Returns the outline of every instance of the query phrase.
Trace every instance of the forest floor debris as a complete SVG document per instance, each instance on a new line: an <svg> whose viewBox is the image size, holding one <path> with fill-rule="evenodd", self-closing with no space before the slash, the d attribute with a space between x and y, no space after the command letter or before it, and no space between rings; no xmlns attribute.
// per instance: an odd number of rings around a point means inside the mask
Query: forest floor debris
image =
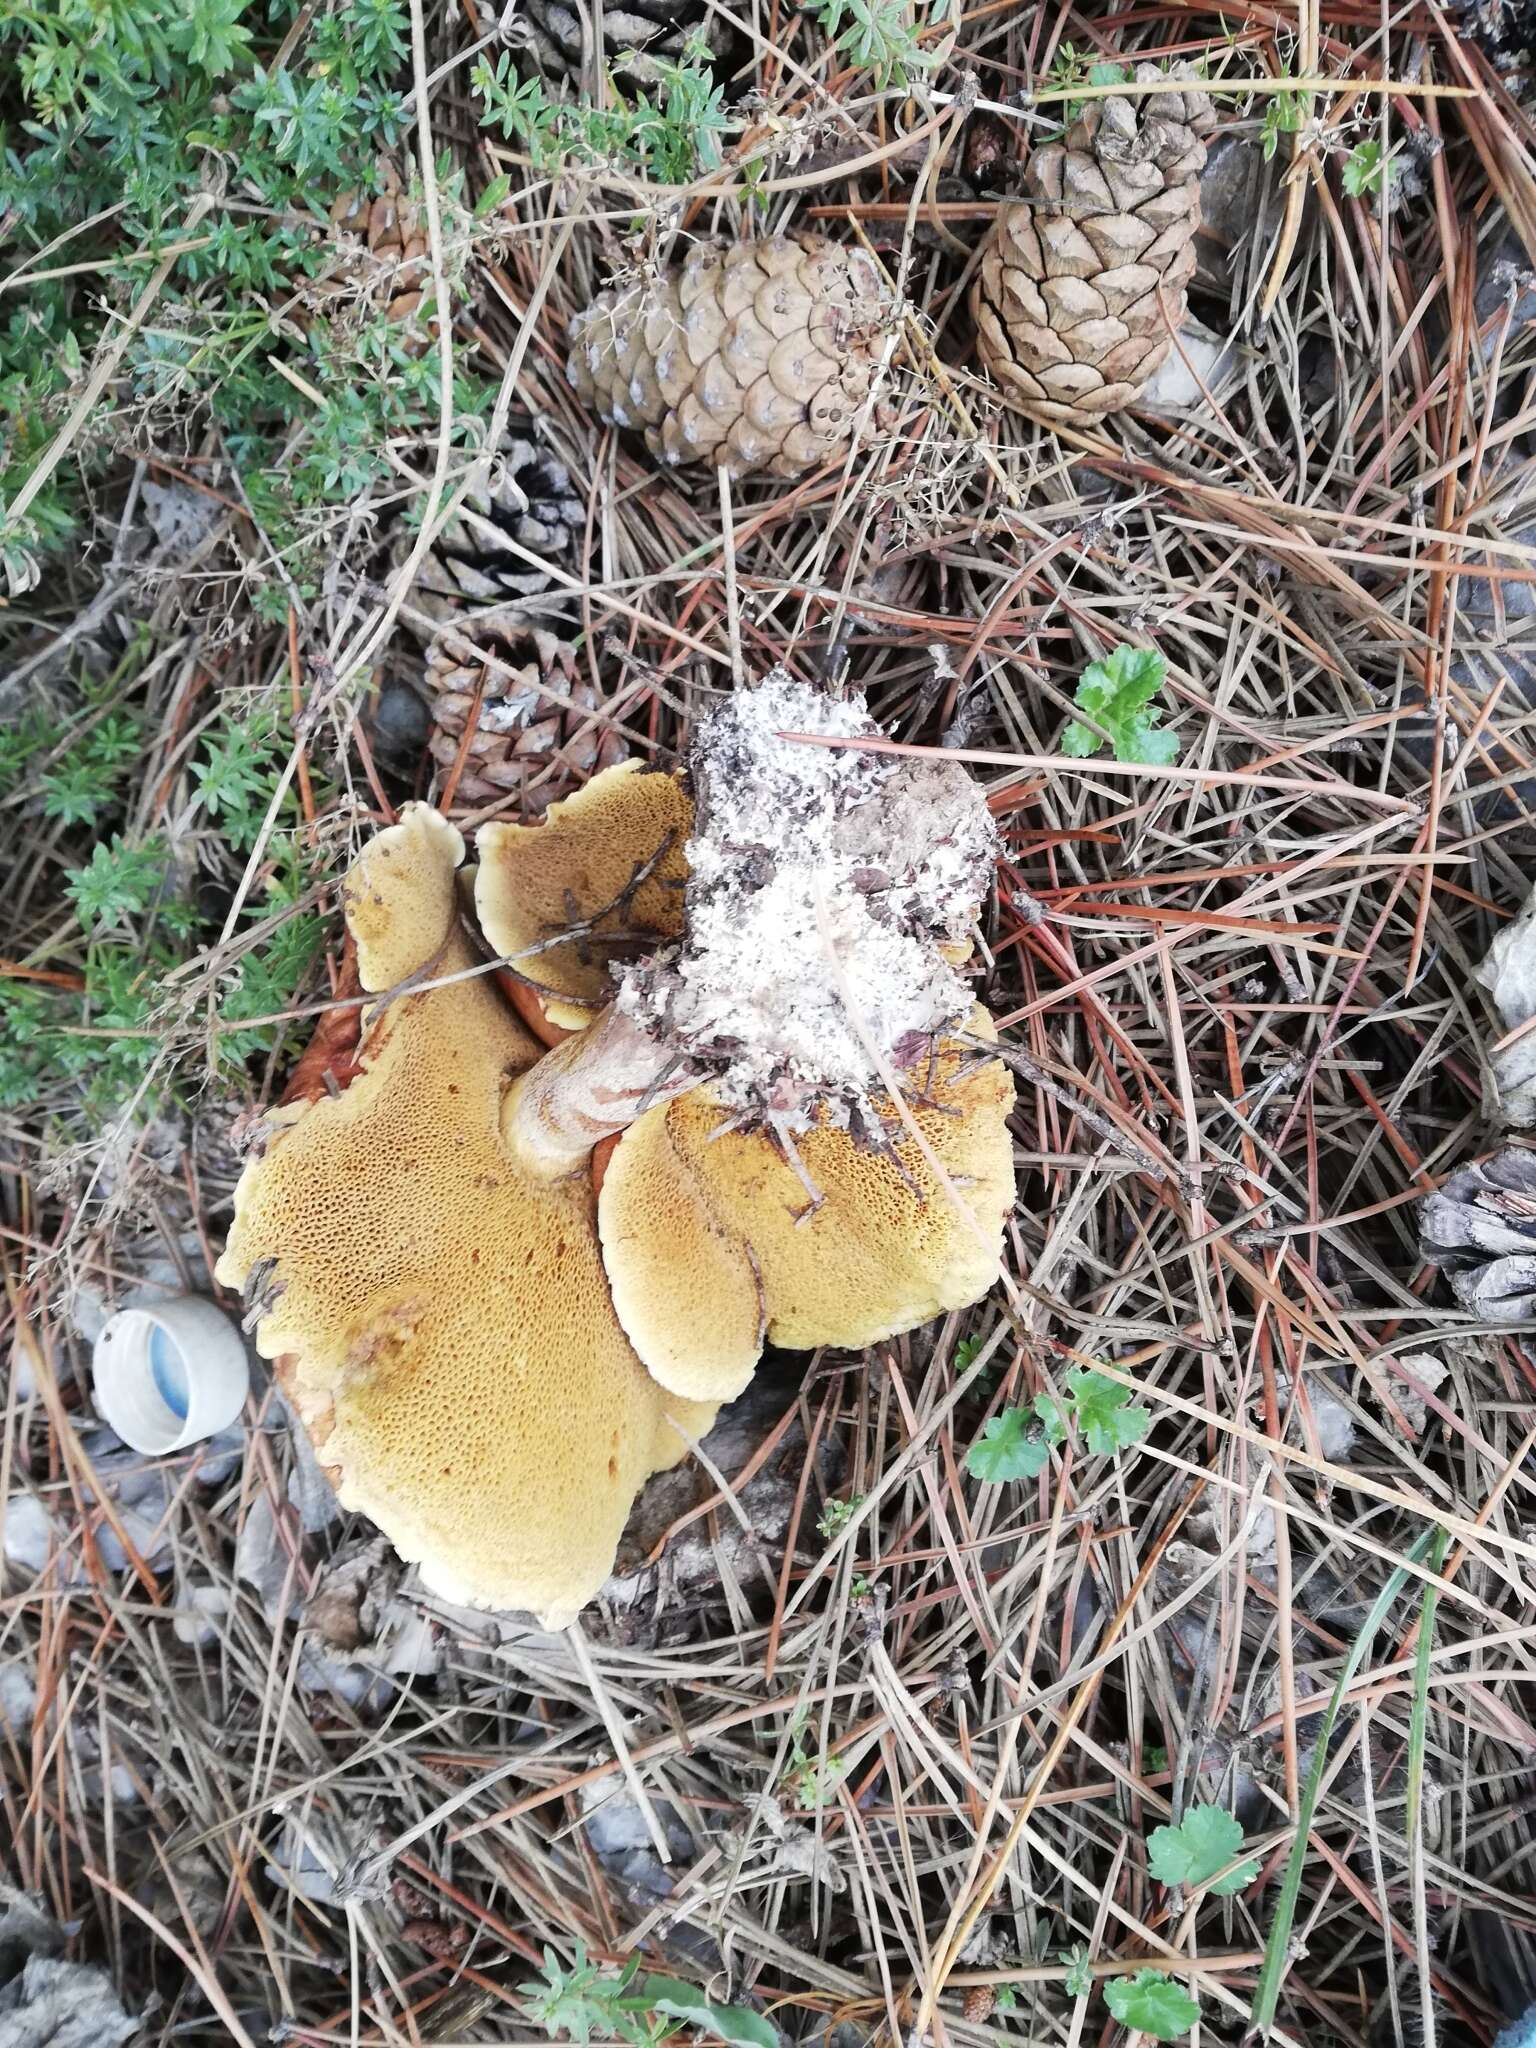
<svg viewBox="0 0 1536 2048"><path fill-rule="evenodd" d="M1536 569L1536 136L1526 80L1478 17L1371 18L1326 0L1309 49L1270 19L1160 4L1129 25L1030 1L916 26L901 7L671 9L718 40L718 74L669 46L677 74L528 83L497 10L127 0L90 34L29 74L63 109L23 136L0 236L11 277L0 341L0 480L10 601L0 613L0 789L9 855L0 919L0 1269L10 1358L0 1459L0 1875L39 1903L0 1894L0 2043L57 1968L93 1970L91 2041L115 2038L108 1999L164 2043L527 2040L526 1983L587 1955L607 2001L630 1953L824 2048L907 2042L922 2008L955 2048L1099 2038L1151 1995L1234 2041L1252 2016L1302 1790L1319 1769L1275 2036L1315 2048L1490 2041L1536 1999L1532 1851L1536 1195L1518 1121L1533 1000L1522 912L1536 875L1527 642ZM972 755L1002 846L972 976L1020 1084L1007 1293L866 1353L773 1356L690 1463L648 1485L579 1638L432 1597L345 1514L263 1369L239 1433L150 1465L104 1433L90 1403L90 1337L144 1285L210 1292L239 1160L344 977L335 886L351 855L413 794L476 826L543 810L619 750L667 768L732 679L784 663L801 683L858 689L899 742ZM1230 361L1210 395L1056 437L1003 410L973 364L963 298L1019 133L1046 140L1096 64L1156 52L1221 82L1190 305ZM890 436L790 485L667 471L583 410L564 377L570 319L613 277L647 275L688 239L761 221L868 245L915 315L888 335ZM1063 753L1085 670L1123 648L1158 655L1166 765ZM1234 1809L1259 1878L1227 1895L1158 1878L1149 1839L1206 1800ZM1103 1456L1053 1402L1089 1366L1130 1386L1146 1431ZM428 666L434 634L493 593L524 605L515 655ZM390 240L330 223L398 136L406 206ZM453 301L454 376L407 312L425 250ZM988 1481L967 1455L1009 1413L1029 1474ZM395 588L430 499L449 520L414 592ZM436 226L413 150L419 43ZM23 1909L58 1931L39 1962L7 1944ZM167 34L162 85L125 35L152 18ZM74 417L99 341L114 370L88 423ZM0 25L6 58L52 34L28 12ZM1446 1538L1432 1613L1418 1543ZM1326 1745L1323 1708L1359 1650Z"/></svg>

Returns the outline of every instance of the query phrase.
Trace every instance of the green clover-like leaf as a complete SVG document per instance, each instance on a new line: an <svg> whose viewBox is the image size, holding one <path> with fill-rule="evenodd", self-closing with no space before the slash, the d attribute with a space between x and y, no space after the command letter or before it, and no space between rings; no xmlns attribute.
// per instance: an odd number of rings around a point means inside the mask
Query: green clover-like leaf
<svg viewBox="0 0 1536 2048"><path fill-rule="evenodd" d="M1069 1995L1075 1998L1089 1996L1093 1986L1093 1976L1090 1956L1085 1944L1077 1943L1070 1949L1061 1953L1058 1959L1068 1967L1063 1986Z"/></svg>
<svg viewBox="0 0 1536 2048"><path fill-rule="evenodd" d="M1073 1418L1094 1456L1109 1456L1142 1440L1151 1422L1150 1410L1130 1406L1132 1390L1097 1372L1079 1369L1068 1374L1067 1385L1072 1402Z"/></svg>
<svg viewBox="0 0 1536 2048"><path fill-rule="evenodd" d="M972 1476L989 1483L1031 1478L1038 1475L1050 1458L1050 1444L1046 1437L1033 1430L1030 1412L1022 1408L1008 1408L988 1422L981 1438L971 1445L966 1458L966 1469Z"/></svg>
<svg viewBox="0 0 1536 2048"><path fill-rule="evenodd" d="M1164 766L1178 755L1178 738L1157 728L1162 713L1148 707L1166 679L1167 662L1160 652L1123 644L1086 668L1075 691L1075 703L1103 729L1101 734L1076 720L1067 727L1060 742L1063 753L1075 758L1088 758L1103 745L1105 734L1111 740L1116 760Z"/></svg>
<svg viewBox="0 0 1536 2048"><path fill-rule="evenodd" d="M1173 2041L1184 2035L1199 2017L1199 2003L1165 1974L1146 1968L1130 1978L1110 1979L1105 1988L1105 1998L1112 2014L1122 2024L1162 2041Z"/></svg>
<svg viewBox="0 0 1536 2048"><path fill-rule="evenodd" d="M1206 1886L1216 1896L1225 1896L1245 1888L1259 1875L1259 1861L1249 1860L1228 1871L1244 1846L1244 1831L1235 1818L1218 1805L1203 1803L1191 1806L1178 1826L1159 1826L1148 1839L1149 1868L1163 1884L1190 1887Z"/></svg>
<svg viewBox="0 0 1536 2048"><path fill-rule="evenodd" d="M1356 145L1344 162L1342 173L1343 189L1348 196L1359 198L1380 191L1384 167L1381 143L1373 140Z"/></svg>

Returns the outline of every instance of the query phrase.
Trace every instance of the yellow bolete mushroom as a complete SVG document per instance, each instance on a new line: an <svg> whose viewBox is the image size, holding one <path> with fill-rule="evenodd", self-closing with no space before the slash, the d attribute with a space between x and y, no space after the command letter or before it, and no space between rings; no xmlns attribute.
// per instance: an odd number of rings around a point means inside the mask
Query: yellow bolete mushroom
<svg viewBox="0 0 1536 2048"><path fill-rule="evenodd" d="M1015 1090L1003 1064L950 1040L905 1078L908 1109L951 1188L898 1121L889 1147L873 1150L821 1114L790 1150L767 1127L743 1128L706 1084L648 1111L625 1131L604 1166L598 1208L603 1257L619 1318L646 1367L669 1391L695 1399L728 1400L749 1382L766 1338L787 1348L860 1347L896 1335L977 1298L995 1279L1014 1190L1011 1143L1006 1125ZM975 1011L970 1028L978 1038L995 1036L985 1011Z"/></svg>
<svg viewBox="0 0 1536 2048"><path fill-rule="evenodd" d="M433 1588L452 1600L531 1611L549 1626L568 1622L604 1581L636 1489L650 1473L675 1463L712 1419L713 1409L671 1399L644 1370L616 1320L599 1252L590 1175L552 1180L529 1175L500 1135L505 1082L529 1067L541 1051L479 964L460 921L460 834L427 806L412 805L366 848L347 879L344 901L362 987L381 999L367 1014L354 1076L343 1090L277 1111L264 1151L244 1169L219 1279L260 1299L257 1345L277 1370L345 1504L369 1515Z"/></svg>
<svg viewBox="0 0 1536 2048"><path fill-rule="evenodd" d="M995 1278L1013 1189L1008 1071L984 1050L994 1031L956 973L996 844L984 805L960 765L796 747L783 732L878 733L861 705L831 700L778 672L757 689L717 703L701 722L690 761L699 806L688 848L667 846L689 879L678 944L653 929L647 957L624 968L617 999L514 1082L503 1110L506 1140L529 1175L558 1178L596 1158L603 1257L620 1321L653 1376L679 1397L728 1400L749 1381L766 1338L793 1348L877 1342L978 1297ZM656 846L657 821L621 837L623 783L612 770L592 784L592 803L563 805L560 826L485 836L477 907L492 945L510 952L537 930L585 929ZM914 1141L884 1086L893 1071L924 1143ZM601 986L595 960L581 991L589 1002Z"/></svg>
<svg viewBox="0 0 1536 2048"><path fill-rule="evenodd" d="M493 823L483 828L477 840L476 913L487 942L508 964L506 991L536 1036L551 1044L589 1024L615 994L611 969L638 949L678 938L683 924L684 846L693 825L693 807L678 777L627 760L601 772L574 795L551 806L541 823Z"/></svg>

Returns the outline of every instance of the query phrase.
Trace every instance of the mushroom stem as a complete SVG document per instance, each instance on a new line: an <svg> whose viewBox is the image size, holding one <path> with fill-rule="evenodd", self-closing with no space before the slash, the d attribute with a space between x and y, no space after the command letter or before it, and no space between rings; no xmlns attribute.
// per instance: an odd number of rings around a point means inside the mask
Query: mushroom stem
<svg viewBox="0 0 1536 2048"><path fill-rule="evenodd" d="M698 1072L686 1058L672 1058L636 1021L611 1004L588 1029L564 1041L519 1075L504 1098L501 1135L526 1173L550 1181L586 1167L595 1144L627 1127L644 1111L695 1084Z"/></svg>

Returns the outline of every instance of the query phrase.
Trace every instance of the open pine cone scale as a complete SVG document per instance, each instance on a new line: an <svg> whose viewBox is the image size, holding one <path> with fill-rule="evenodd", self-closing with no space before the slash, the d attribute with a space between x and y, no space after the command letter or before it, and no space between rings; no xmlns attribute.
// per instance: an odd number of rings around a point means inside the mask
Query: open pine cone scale
<svg viewBox="0 0 1536 2048"><path fill-rule="evenodd" d="M811 233L696 244L679 266L653 281L608 289L571 320L568 374L580 397L616 426L641 429L652 454L668 463L708 462L738 475L763 472L790 479L844 449L878 376L881 332L891 313L890 296L869 258Z"/></svg>
<svg viewBox="0 0 1536 2048"><path fill-rule="evenodd" d="M431 278L425 227L419 205L407 195L398 165L386 156L377 163L377 192L354 191L342 195L332 207L331 221L340 233L357 237L368 253L364 281L390 320L402 326L402 345L412 354L424 353L437 329L435 319L425 324L417 320Z"/></svg>
<svg viewBox="0 0 1536 2048"><path fill-rule="evenodd" d="M558 568L569 568L577 536L585 523L585 509L563 464L537 441L532 421L512 426L499 449L489 490L469 493L433 544L429 587L447 601L439 610L466 609L478 603L499 604L545 591L558 579L527 558L531 554Z"/></svg>
<svg viewBox="0 0 1536 2048"><path fill-rule="evenodd" d="M456 796L461 803L480 804L514 794L526 816L534 816L626 753L621 737L596 717L599 698L569 642L511 613L485 615L440 633L428 652L426 675L434 726L428 749L445 776L458 769Z"/></svg>
<svg viewBox="0 0 1536 2048"><path fill-rule="evenodd" d="M1003 208L984 250L973 299L980 356L1007 396L1024 410L1054 423L1091 420L1127 406L1168 354L1195 265L1195 234L1199 221L1199 176L1214 115L1208 96L1194 86L1170 87L1166 73L1147 63L1137 67L1137 82L1164 88L1091 101L1062 139L1034 151L1026 168L1024 199Z"/></svg>

